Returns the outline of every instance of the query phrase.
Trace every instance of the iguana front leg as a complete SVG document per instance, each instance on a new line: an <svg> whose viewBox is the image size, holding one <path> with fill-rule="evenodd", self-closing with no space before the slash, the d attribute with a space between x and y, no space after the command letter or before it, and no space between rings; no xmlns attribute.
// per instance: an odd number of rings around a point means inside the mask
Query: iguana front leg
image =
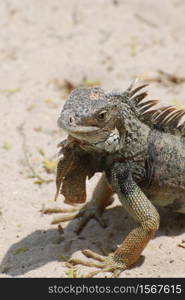
<svg viewBox="0 0 185 300"><path fill-rule="evenodd" d="M89 202L79 209L79 207L77 208L68 209L60 208L45 208L41 211L45 214L58 213L64 213L64 214L54 218L52 222L52 224L56 224L74 219L75 218L80 218L80 220L76 230L77 233L81 233L80 232L86 224L91 218L95 218L102 226L105 226L103 219L102 220L101 215L103 211L107 206L111 204L113 200L112 201L111 197L113 193L111 186L109 185L107 180L105 174L102 174L102 175L96 186L91 199ZM65 214L65 212L68 213L73 212L70 214Z"/></svg>
<svg viewBox="0 0 185 300"><path fill-rule="evenodd" d="M114 254L114 258L115 262L121 262L127 267L137 261L141 253L154 234L158 230L159 224L159 215L156 209L133 179L132 175L128 168L124 168L122 164L115 164L112 174L112 183L117 193L121 203L133 218L139 225L138 227L131 231L121 245Z"/></svg>
<svg viewBox="0 0 185 300"><path fill-rule="evenodd" d="M102 271L113 271L117 276L121 270L124 270L137 261L141 254L143 250L154 234L158 230L159 224L159 215L157 211L142 191L139 186L135 183L129 170L122 165L116 163L113 169L111 177L112 184L114 191L118 194L120 202L139 225L139 226L132 230L125 239L115 252L107 257L101 257L101 263L95 264L91 263L91 266L102 268ZM96 254L92 252L88 255L84 252L85 255L96 259ZM91 275L96 275L99 271L95 271L95 272L88 274L87 277ZM77 263L73 258L72 263ZM83 264L83 261L79 262Z"/></svg>

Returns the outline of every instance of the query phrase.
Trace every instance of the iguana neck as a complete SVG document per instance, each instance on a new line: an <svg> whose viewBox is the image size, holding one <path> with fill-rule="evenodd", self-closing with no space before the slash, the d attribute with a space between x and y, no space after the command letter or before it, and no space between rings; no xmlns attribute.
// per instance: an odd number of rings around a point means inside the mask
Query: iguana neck
<svg viewBox="0 0 185 300"><path fill-rule="evenodd" d="M147 153L148 144L147 143L148 136L151 129L146 125L137 119L135 118L131 118L124 122L125 131L121 133L121 152L124 156L125 157L137 157L141 152L144 159L143 154L143 153Z"/></svg>

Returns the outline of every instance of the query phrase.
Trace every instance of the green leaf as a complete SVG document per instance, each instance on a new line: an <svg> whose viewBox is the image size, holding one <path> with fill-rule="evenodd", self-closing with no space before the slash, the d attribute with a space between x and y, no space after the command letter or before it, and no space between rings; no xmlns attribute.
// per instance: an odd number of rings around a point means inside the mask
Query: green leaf
<svg viewBox="0 0 185 300"><path fill-rule="evenodd" d="M34 184L36 184L40 185L44 183L45 183L45 181L41 179L36 179L34 182Z"/></svg>
<svg viewBox="0 0 185 300"><path fill-rule="evenodd" d="M20 91L20 88L16 88L12 89L0 89L0 93L3 93L12 94L17 92Z"/></svg>
<svg viewBox="0 0 185 300"><path fill-rule="evenodd" d="M25 247L21 247L23 248L19 248L14 251L13 254L16 255L23 253L29 250L29 248Z"/></svg>
<svg viewBox="0 0 185 300"><path fill-rule="evenodd" d="M23 225L19 223L20 224L16 224L17 229L18 228L21 228Z"/></svg>
<svg viewBox="0 0 185 300"><path fill-rule="evenodd" d="M173 98L171 101L172 104L175 105L176 108L178 109L182 109L183 107L183 106L179 98Z"/></svg>
<svg viewBox="0 0 185 300"><path fill-rule="evenodd" d="M57 161L55 160L50 159L46 158L45 158L43 162L45 170L49 173L55 173L57 166Z"/></svg>
<svg viewBox="0 0 185 300"><path fill-rule="evenodd" d="M9 150L13 147L12 146L10 143L6 142L5 142L3 146L3 149L8 150Z"/></svg>
<svg viewBox="0 0 185 300"><path fill-rule="evenodd" d="M101 84L101 82L97 80L96 81L94 80L84 80L82 83L82 85L89 87L91 87L100 86Z"/></svg>
<svg viewBox="0 0 185 300"><path fill-rule="evenodd" d="M59 257L58 255L58 260L63 261L67 261L68 259L68 258L62 255L60 255Z"/></svg>
<svg viewBox="0 0 185 300"><path fill-rule="evenodd" d="M69 268L67 271L67 277L70 278L75 278L75 273L74 268Z"/></svg>
<svg viewBox="0 0 185 300"><path fill-rule="evenodd" d="M43 101L47 104L53 104L54 102L54 100L50 98L47 99Z"/></svg>

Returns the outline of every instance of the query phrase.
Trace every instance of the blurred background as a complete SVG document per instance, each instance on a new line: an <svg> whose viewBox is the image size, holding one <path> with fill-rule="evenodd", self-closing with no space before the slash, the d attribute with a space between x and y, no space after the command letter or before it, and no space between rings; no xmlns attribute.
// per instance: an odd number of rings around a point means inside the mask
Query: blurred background
<svg viewBox="0 0 185 300"><path fill-rule="evenodd" d="M72 89L79 86L100 86L106 89L126 89L131 80L136 77L149 83L149 94L151 98L160 99L163 104L174 104L179 108L185 104L185 0L93 0L23 0L1 0L0 9L0 109L1 123L0 130L1 190L0 219L2 223L1 232L2 240L0 248L3 270L11 270L9 275L40 276L54 275L63 276L58 270L58 264L50 265L50 273L46 267L34 269L33 265L46 265L42 261L44 256L47 262L53 260L47 257L56 252L57 247L51 246L51 240L57 236L52 230L45 242L38 244L43 235L37 231L47 230L49 226L49 219L40 217L39 211L43 203L50 202L55 192L55 173L57 158L57 144L66 135L58 129L56 122L65 100ZM27 261L27 269L21 273L23 260ZM184 273L179 259L178 276ZM144 271L144 276L154 276L155 272L150 274ZM90 192L95 184L92 180ZM169 269L164 269L164 274L168 273ZM43 246L45 254L40 250ZM36 238L32 233L35 229ZM14 254L17 249L23 249Z"/></svg>

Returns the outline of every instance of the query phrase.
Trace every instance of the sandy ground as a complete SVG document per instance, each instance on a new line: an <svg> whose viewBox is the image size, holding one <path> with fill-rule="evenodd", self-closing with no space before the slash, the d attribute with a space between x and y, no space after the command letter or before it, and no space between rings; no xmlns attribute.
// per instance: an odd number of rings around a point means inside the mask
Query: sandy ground
<svg viewBox="0 0 185 300"><path fill-rule="evenodd" d="M0 209L0 233L1 237L0 248L0 277L72 277L72 270L65 266L64 257L83 257L80 251L86 248L100 252L102 246L109 252L115 249L134 225L133 221L121 207L117 199L113 205L103 215L109 225L105 230L92 219L78 237L74 232L78 219L64 224L65 229L63 234L59 232L56 225L50 225L52 216L42 216L40 212L42 205L51 205L55 189L55 182L38 184L38 175L45 179L54 180L55 176L52 170L52 165L57 156L57 143L66 135L57 128L56 122L67 94L61 84L65 78L75 85L79 85L85 78L92 83L99 81L102 87L110 90L114 88L125 89L134 76L142 78L156 78L158 69L174 74L185 75L185 0L179 0L123 0L67 0L23 0L1 0L0 9L0 113L1 117L0 136L0 158L1 162L0 185L1 194ZM185 237L185 218L160 208L161 226L156 236L149 244L138 263L128 270L122 272L121 277L185 277L185 249L177 246ZM175 104L179 107L185 103L185 84L162 83L152 82L149 89L152 98L160 98L162 103ZM88 185L89 198L99 175L96 175ZM77 269L79 276L89 272L89 268L78 265ZM49 165L50 174L43 168ZM58 205L63 205L61 196Z"/></svg>

